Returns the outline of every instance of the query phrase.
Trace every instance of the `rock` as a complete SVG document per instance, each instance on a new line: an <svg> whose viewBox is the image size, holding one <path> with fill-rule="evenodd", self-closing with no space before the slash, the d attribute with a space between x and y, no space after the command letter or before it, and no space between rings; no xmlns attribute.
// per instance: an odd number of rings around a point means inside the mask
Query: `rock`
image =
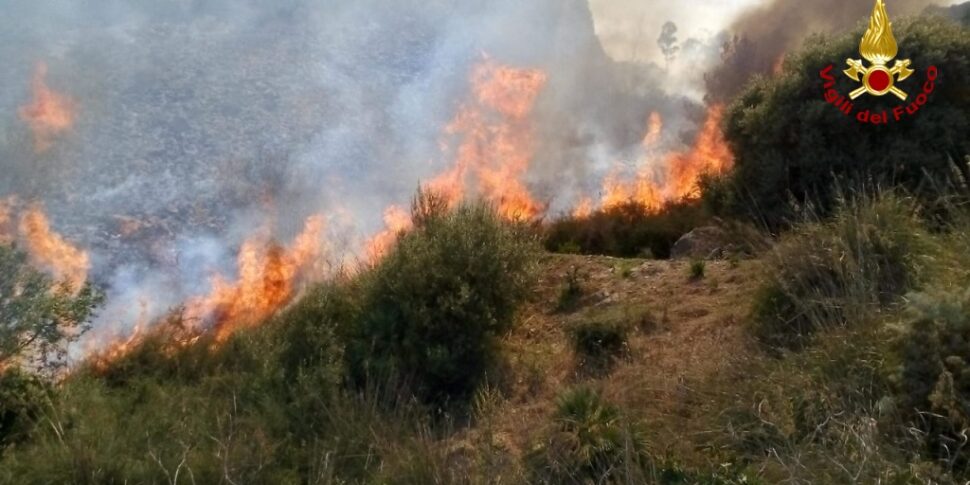
<svg viewBox="0 0 970 485"><path fill-rule="evenodd" d="M671 250L671 258L676 259L692 258L693 259L714 259L720 257L727 242L728 236L722 228L717 226L705 226L696 228L683 236L674 243Z"/></svg>

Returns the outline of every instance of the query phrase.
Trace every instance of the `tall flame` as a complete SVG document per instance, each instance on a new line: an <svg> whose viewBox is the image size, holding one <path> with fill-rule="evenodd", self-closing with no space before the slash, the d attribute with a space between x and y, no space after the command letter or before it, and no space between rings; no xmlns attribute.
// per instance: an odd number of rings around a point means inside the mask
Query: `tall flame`
<svg viewBox="0 0 970 485"><path fill-rule="evenodd" d="M877 65L883 65L895 58L898 52L897 44L892 31L892 24L889 19L883 0L876 0L870 19L869 26L860 43L860 53L864 58Z"/></svg>
<svg viewBox="0 0 970 485"><path fill-rule="evenodd" d="M214 323L217 341L222 341L237 330L258 324L291 300L301 277L305 276L305 269L320 256L320 238L325 223L321 216L312 216L305 221L303 230L290 247L285 248L276 243L259 236L252 237L244 242L237 257L238 279L233 283L218 275L214 277L212 283L213 288L209 295L191 300L186 306L186 316L191 321L210 321Z"/></svg>
<svg viewBox="0 0 970 485"><path fill-rule="evenodd" d="M659 209L665 201L678 200L697 196L697 185L701 176L706 173L720 173L730 168L733 162L733 158L720 129L720 124L723 117L723 106L717 105L710 108L693 146L687 152L676 152L668 155L664 165L665 173L658 177L650 164L644 164L632 181L622 180L618 171L614 170L604 180L601 207L608 209L632 201L654 210ZM647 139L654 128L651 124L647 130Z"/></svg>
<svg viewBox="0 0 970 485"><path fill-rule="evenodd" d="M25 241L28 254L33 263L50 271L56 279L67 282L73 291L79 291L87 279L87 275L90 268L90 262L88 254L67 242L62 236L52 230L47 216L40 207L35 206L28 209L20 218L19 231Z"/></svg>
<svg viewBox="0 0 970 485"><path fill-rule="evenodd" d="M454 166L428 182L428 188L440 194L449 202L453 204L462 198L467 184L472 182L477 195L496 205L500 214L508 218L535 218L544 208L533 199L523 180L534 153L534 131L531 120L531 114L539 95L547 80L546 74L542 70L513 68L487 59L474 68L471 77L473 99L462 105L454 118L445 130L447 140L443 143L448 151L450 141L456 141Z"/></svg>
<svg viewBox="0 0 970 485"><path fill-rule="evenodd" d="M731 168L733 164L733 155L728 147L720 127L724 113L723 106L718 105L710 108L706 119L692 148L687 153L673 153L667 160L668 173L664 193L665 199L674 200L698 196L698 182L704 173L721 173Z"/></svg>
<svg viewBox="0 0 970 485"><path fill-rule="evenodd" d="M474 67L471 74L471 98L461 105L455 116L445 128L441 146L446 157L454 156L452 165L426 182L424 187L443 199L451 208L463 199L468 191L494 205L501 216L510 219L535 219L546 208L532 197L523 179L534 155L534 131L532 123L532 113L538 98L548 78L542 70L516 68L499 64L487 58ZM375 262L385 255L401 232L411 229L413 223L407 211L393 204L384 211L385 229L369 239L365 245L364 257L367 262Z"/></svg>
<svg viewBox="0 0 970 485"><path fill-rule="evenodd" d="M29 104L22 106L19 110L19 117L30 127L34 140L34 148L36 153L43 153L52 147L54 138L72 127L75 117L76 104L71 98L56 92L49 88L46 83L47 67L43 62L37 64L32 82L32 88L33 98Z"/></svg>
<svg viewBox="0 0 970 485"><path fill-rule="evenodd" d="M397 205L393 205L385 209L384 215L385 229L371 238L367 243L365 247L365 255L367 262L373 263L379 260L387 253L401 233L410 229L413 223L410 214L404 209Z"/></svg>

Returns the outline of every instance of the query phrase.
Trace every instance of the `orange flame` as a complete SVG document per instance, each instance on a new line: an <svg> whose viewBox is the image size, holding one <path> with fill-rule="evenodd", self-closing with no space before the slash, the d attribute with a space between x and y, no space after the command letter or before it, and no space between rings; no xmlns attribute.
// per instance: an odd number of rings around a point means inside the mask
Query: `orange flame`
<svg viewBox="0 0 970 485"><path fill-rule="evenodd" d="M697 184L701 176L707 173L722 173L733 166L733 156L727 144L720 126L724 113L723 106L718 105L711 107L693 147L687 153L676 153L670 156L667 163L668 171L667 183L664 191L665 197L669 200L674 200L689 197L699 196Z"/></svg>
<svg viewBox="0 0 970 485"><path fill-rule="evenodd" d="M453 151L454 161L451 167L426 182L423 187L442 198L450 208L465 198L466 190L470 188L474 194L495 205L500 215L508 219L534 219L546 209L532 197L523 180L534 154L534 131L531 118L536 102L547 80L546 74L542 70L517 68L501 65L487 58L473 68L471 75L472 98L461 105L455 116L445 128L441 146L446 155ZM413 224L407 211L398 206L393 205L384 210L385 229L369 239L365 245L364 258L372 264L385 255L401 232L409 230Z"/></svg>
<svg viewBox="0 0 970 485"><path fill-rule="evenodd" d="M468 176L472 174L478 183L473 187L481 197L494 204L501 215L508 218L534 218L542 212L544 207L533 199L522 179L534 154L534 132L531 120L531 115L539 95L547 80L546 74L541 70L515 68L501 65L487 59L474 68L471 77L473 99L463 105L444 131L447 136L457 141L457 146L454 150L455 161L452 167L427 183L429 189L440 194L452 205L463 197Z"/></svg>
<svg viewBox="0 0 970 485"><path fill-rule="evenodd" d="M130 334L123 338L117 335L110 339L111 343L101 348L96 348L97 343L101 341L108 341L110 338L88 338L86 348L87 354L92 355L92 363L97 369L104 370L110 364L125 356L140 343L145 336L149 323L147 314L148 310L148 303L144 298L138 300L139 310L139 317Z"/></svg>
<svg viewBox="0 0 970 485"><path fill-rule="evenodd" d="M71 98L51 90L46 84L47 66L42 62L37 64L32 82L33 99L29 104L22 106L19 110L19 116L29 127L33 135L35 153L43 153L52 147L54 138L72 127L75 116L76 104Z"/></svg>
<svg viewBox="0 0 970 485"><path fill-rule="evenodd" d="M616 207L629 202L636 202L651 210L659 209L663 202L660 189L650 176L645 173L639 173L633 182L621 181L617 172L613 172L604 179L603 186L603 196L601 202L601 207L608 209Z"/></svg>
<svg viewBox="0 0 970 485"><path fill-rule="evenodd" d="M572 212L572 218L583 219L589 217L593 212L593 200L589 197L583 197Z"/></svg>
<svg viewBox="0 0 970 485"><path fill-rule="evenodd" d="M775 61L772 66L772 74L776 76L781 75L784 71L784 62L786 58L785 54L783 52Z"/></svg>
<svg viewBox="0 0 970 485"><path fill-rule="evenodd" d="M74 292L79 291L87 279L87 274L90 268L90 262L88 254L67 242L64 238L52 230L47 216L40 207L36 206L27 210L20 218L19 231L26 243L26 248L32 262L52 272L56 279L66 281Z"/></svg>
<svg viewBox="0 0 970 485"><path fill-rule="evenodd" d="M385 229L371 238L366 244L365 254L368 262L373 263L378 261L383 258L394 244L401 233L410 229L413 223L410 214L399 206L393 205L385 209L384 215Z"/></svg>
<svg viewBox="0 0 970 485"><path fill-rule="evenodd" d="M648 121L648 128L643 140L643 147L647 148L652 146L659 142L662 134L663 126L663 119L659 112L651 112Z"/></svg>
<svg viewBox="0 0 970 485"><path fill-rule="evenodd" d="M290 247L286 248L260 237L253 237L244 242L237 257L238 279L233 283L218 275L212 279L213 288L209 295L191 300L186 306L186 315L190 321L214 321L217 341L223 341L235 331L256 325L270 316L293 298L297 284L306 272L306 267L312 264L320 255L320 239L325 221L319 216L312 216L305 221L303 230Z"/></svg>
<svg viewBox="0 0 970 485"><path fill-rule="evenodd" d="M734 160L719 127L724 114L722 106L718 105L710 108L693 147L686 152L669 154L665 164L666 174L659 183L652 172L653 168L646 164L637 174L633 181L621 180L616 170L604 179L601 207L609 209L630 201L640 203L649 209L658 210L665 201L676 200L699 196L697 184L701 176L706 173L720 173L731 168ZM654 130L652 115L645 139L649 139Z"/></svg>

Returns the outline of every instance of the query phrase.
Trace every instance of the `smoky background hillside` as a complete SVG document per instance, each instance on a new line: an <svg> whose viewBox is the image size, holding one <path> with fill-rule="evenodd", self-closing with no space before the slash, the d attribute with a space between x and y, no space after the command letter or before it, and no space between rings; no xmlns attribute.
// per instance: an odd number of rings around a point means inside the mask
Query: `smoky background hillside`
<svg viewBox="0 0 970 485"><path fill-rule="evenodd" d="M238 249L257 232L263 240L292 241L305 229L308 218L321 216L327 221L309 237L327 249L320 258L335 266L363 257L370 236L388 226L388 207L406 202L417 186L456 166L468 152L482 152L495 173L521 187L516 194L461 180L463 197L485 196L495 202L528 196L529 217L555 216L581 205L607 205L610 181L634 180L623 194L641 194L645 179L654 198L681 196L703 166L726 167L730 157L721 149L690 150L695 143L719 144L715 138L697 136L705 125L716 132L718 112L710 110L755 74L764 73L810 32L843 29L865 16L869 3L779 1L756 5L720 30L698 38L681 22L680 57L665 65L652 57L616 60L607 53L595 29L615 22L622 11L595 18L583 0L385 2L248 1L106 2L83 6L66 0L50 2L5 1L0 27L0 83L0 193L16 211L43 210L53 230L84 252L89 279L109 288L109 302L100 320L130 324L135 312L149 319L212 289L212 275L238 276ZM475 68L493 65L488 75L506 101L514 97L518 79L534 74L534 94L521 99L525 106L509 111L474 85ZM692 173L671 190L671 152L718 159L690 165ZM30 118L54 106L64 111L58 124L33 125ZM926 1L897 1L892 6L894 15L922 11ZM633 40L643 52L658 52L656 36L639 33ZM651 34L669 19L641 17ZM491 147L512 144L515 157ZM461 125L474 112L477 126ZM670 5L665 12L691 17ZM516 159L514 166L494 159ZM494 135L505 130L523 135Z"/></svg>

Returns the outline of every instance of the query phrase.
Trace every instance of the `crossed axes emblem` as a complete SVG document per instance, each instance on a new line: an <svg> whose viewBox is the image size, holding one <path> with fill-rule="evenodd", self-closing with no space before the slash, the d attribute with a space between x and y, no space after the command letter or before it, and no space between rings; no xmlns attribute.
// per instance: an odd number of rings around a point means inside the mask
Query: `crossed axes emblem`
<svg viewBox="0 0 970 485"><path fill-rule="evenodd" d="M843 71L847 76L857 82L861 81L864 85L849 93L850 98L854 100L866 92L873 95L880 96L890 92L905 102L908 94L897 87L893 83L903 81L915 72L909 68L911 60L897 60L891 68L887 68L884 64L875 64L866 68L861 60L853 59L847 59L848 69Z"/></svg>

